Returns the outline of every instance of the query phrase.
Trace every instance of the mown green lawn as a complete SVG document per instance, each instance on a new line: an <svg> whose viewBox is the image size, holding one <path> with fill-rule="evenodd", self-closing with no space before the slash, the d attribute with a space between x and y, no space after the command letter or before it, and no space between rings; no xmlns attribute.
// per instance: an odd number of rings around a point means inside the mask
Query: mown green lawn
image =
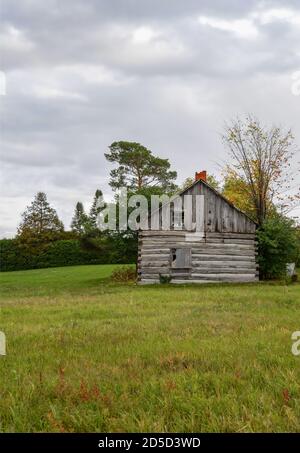
<svg viewBox="0 0 300 453"><path fill-rule="evenodd" d="M79 431L167 431L226 431L234 432L263 431L300 431L300 357L291 354L291 333L300 329L300 285L264 284L136 287L132 284L115 284L108 279L114 266L82 266L6 273L1 273L0 330L5 332L7 340L7 355L0 358L0 431L64 431L68 432Z"/></svg>

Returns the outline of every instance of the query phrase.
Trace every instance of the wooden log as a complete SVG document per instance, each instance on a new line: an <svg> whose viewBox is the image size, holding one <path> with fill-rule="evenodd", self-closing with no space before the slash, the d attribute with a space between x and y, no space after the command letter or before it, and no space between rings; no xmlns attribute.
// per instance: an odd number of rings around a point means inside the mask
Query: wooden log
<svg viewBox="0 0 300 453"><path fill-rule="evenodd" d="M155 245L143 245L142 248L143 251L148 251L150 250L157 251L157 250L162 252L169 253L170 249L169 247L162 247L161 245L157 245L157 244Z"/></svg>
<svg viewBox="0 0 300 453"><path fill-rule="evenodd" d="M194 279L184 280L180 279L178 280L171 280L171 282L169 283L176 284L205 284L209 283L210 284L216 283L220 283L220 281L206 280L192 280Z"/></svg>
<svg viewBox="0 0 300 453"><path fill-rule="evenodd" d="M206 249L207 250L213 250L217 248L221 250L248 250L255 251L255 247L248 244L229 244L215 243L195 242L172 241L166 240L167 241L157 242L147 244L148 248L144 250L158 250L162 249L165 251L171 248L189 248L193 249L198 248L202 250ZM141 249L145 249L142 246Z"/></svg>
<svg viewBox="0 0 300 453"><path fill-rule="evenodd" d="M243 268L243 269L222 268L213 268L215 269L209 268L200 268L202 269L193 270L192 275L191 273L192 276L206 274L215 275L219 274L221 275L234 274L238 276L242 274L244 275L248 274L255 275L256 272L255 269L247 269Z"/></svg>
<svg viewBox="0 0 300 453"><path fill-rule="evenodd" d="M171 265L167 262L162 263L158 261L154 261L150 262L141 261L140 263L140 267L146 268L150 268L154 267L163 269L165 268L169 268L170 266Z"/></svg>
<svg viewBox="0 0 300 453"><path fill-rule="evenodd" d="M167 254L163 253L151 254L141 253L140 257L141 259L154 260L169 260L170 258L170 253Z"/></svg>
<svg viewBox="0 0 300 453"><path fill-rule="evenodd" d="M143 266L142 268L141 266L141 271L142 275L153 274L168 274L170 273L170 269L168 268L164 268L152 267L148 268Z"/></svg>
<svg viewBox="0 0 300 453"><path fill-rule="evenodd" d="M194 268L205 268L209 269L220 268L244 269L256 269L256 266L257 267L255 262L244 262L216 261L205 261L201 262L192 262L193 269Z"/></svg>
<svg viewBox="0 0 300 453"><path fill-rule="evenodd" d="M229 279L237 281L242 281L246 279L252 279L256 278L254 273L250 274L244 273L235 274L227 273L208 273L210 274L204 273L198 273L192 272L191 277L193 279L200 279L202 278L210 280L211 279L219 280L223 280L225 281Z"/></svg>
<svg viewBox="0 0 300 453"><path fill-rule="evenodd" d="M205 254L194 254L192 251L192 263L211 261L214 261L218 262L223 261L229 261L250 262L255 262L255 257L253 253L253 256L241 255L229 255L219 254L215 255Z"/></svg>
<svg viewBox="0 0 300 453"><path fill-rule="evenodd" d="M223 238L231 239L229 238L240 239L252 239L255 237L255 233L230 233L226 232L222 233L218 232L207 232L206 234L206 238L220 238L225 239Z"/></svg>
<svg viewBox="0 0 300 453"><path fill-rule="evenodd" d="M173 237L184 237L186 233L186 231L182 230L183 231L177 230L161 230L157 231L153 230L144 230L140 232L139 233L139 234L141 238L148 237L150 236L151 237L159 236L164 237L168 236Z"/></svg>
<svg viewBox="0 0 300 453"><path fill-rule="evenodd" d="M206 237L205 241L206 243L210 243L219 244L219 243L224 244L237 244L254 246L255 245L255 241L253 237L253 239L244 239L224 238L217 238L211 237L213 238L207 237Z"/></svg>
<svg viewBox="0 0 300 453"><path fill-rule="evenodd" d="M224 238L224 244L236 244L247 245L254 246L255 242L254 243L254 238L252 239L237 239L229 238L231 239Z"/></svg>
<svg viewBox="0 0 300 453"><path fill-rule="evenodd" d="M169 267L170 265L170 261L168 260L159 260L151 259L153 260L140 259L142 260L138 260L139 265L142 266L149 267L153 266L160 267Z"/></svg>
<svg viewBox="0 0 300 453"><path fill-rule="evenodd" d="M160 279L149 279L151 278L147 279L143 278L138 282L139 285L152 284L156 284L160 283L159 280Z"/></svg>
<svg viewBox="0 0 300 453"><path fill-rule="evenodd" d="M184 238L178 238L175 240L171 237L151 239L151 240L143 242L142 247L145 246L151 247L154 246L160 246L164 248L168 248L171 244L175 244L179 245L180 244L186 247L191 247L193 243L198 245L203 247L212 248L216 247L241 249L254 248L256 247L254 241L243 241L240 243L235 243L227 242L227 243L211 241L212 242L206 242L203 238L193 241L189 235L188 240Z"/></svg>
<svg viewBox="0 0 300 453"><path fill-rule="evenodd" d="M150 280L154 279L158 281L159 283L159 275L158 273L154 274L156 273L151 274L153 273L145 274L144 272L142 275L142 280L146 279L150 279Z"/></svg>
<svg viewBox="0 0 300 453"><path fill-rule="evenodd" d="M139 235L139 240L145 242L149 240L166 240L167 238L171 238L176 240L180 240L180 239L184 240L187 235L191 239L194 235L195 240L199 240L199 232L194 231L186 231L170 230L168 231L148 231L148 233L144 235ZM256 240L256 235L233 236L226 233L218 235L212 235L212 233L205 233L200 235L208 242L215 240L215 242L222 240L228 242L233 241L231 242L240 241L251 241Z"/></svg>
<svg viewBox="0 0 300 453"><path fill-rule="evenodd" d="M164 248L162 249L167 249L171 248L175 245L177 246L182 245L183 247L200 246L206 242L202 241L184 241L180 240L176 241L172 240L163 240L161 241L153 241L145 243L141 246L139 247L142 248L147 247L147 249L153 248L157 249Z"/></svg>
<svg viewBox="0 0 300 453"><path fill-rule="evenodd" d="M186 248L191 250L191 255L194 256L200 255L213 256L219 255L228 256L239 256L243 257L248 256L254 256L258 253L253 249L225 249L218 247L213 248L215 249L208 249L205 247L199 247L199 245L191 247L178 246L174 245L174 247L170 247L169 251L164 251L160 252L160 250L140 250L138 255L157 256L170 256L172 248L173 249L181 248L185 249Z"/></svg>
<svg viewBox="0 0 300 453"><path fill-rule="evenodd" d="M248 256L253 257L255 256L255 252L251 250L241 251L243 250L227 250L225 251L221 249L214 249L213 252L214 255L222 255L226 256L230 255L237 256ZM203 255L208 255L208 251L204 249L205 250L202 250L192 251L192 259L197 258L201 259L202 254Z"/></svg>

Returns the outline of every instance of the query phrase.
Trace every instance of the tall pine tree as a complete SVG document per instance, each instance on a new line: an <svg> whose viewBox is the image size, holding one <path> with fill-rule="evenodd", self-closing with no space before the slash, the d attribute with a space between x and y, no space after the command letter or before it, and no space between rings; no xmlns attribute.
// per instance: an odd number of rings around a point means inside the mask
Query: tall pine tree
<svg viewBox="0 0 300 453"><path fill-rule="evenodd" d="M59 218L54 208L52 208L47 200L46 194L42 192L38 192L30 206L28 206L22 215L22 220L18 229L17 235L20 240L34 239L35 240L43 239L43 241L58 239L64 230L63 222Z"/></svg>
<svg viewBox="0 0 300 453"><path fill-rule="evenodd" d="M88 226L89 220L88 216L85 213L83 204L81 202L77 202L71 224L71 230L81 236L86 233L86 230Z"/></svg>
<svg viewBox="0 0 300 453"><path fill-rule="evenodd" d="M106 203L103 202L103 194L101 190L97 189L95 193L92 205L90 210L89 217L90 223L92 228L97 228L97 218L100 212L106 207Z"/></svg>
<svg viewBox="0 0 300 453"><path fill-rule="evenodd" d="M110 181L109 183L114 191L122 187L126 187L131 191L135 193L141 191L141 189L159 188L161 193L167 193L174 192L176 188L175 181L177 177L177 172L170 170L171 166L169 160L153 155L151 151L139 143L122 141L112 143L109 147L109 152L104 154L107 160L112 163L116 164L116 168L112 169L110 173Z"/></svg>

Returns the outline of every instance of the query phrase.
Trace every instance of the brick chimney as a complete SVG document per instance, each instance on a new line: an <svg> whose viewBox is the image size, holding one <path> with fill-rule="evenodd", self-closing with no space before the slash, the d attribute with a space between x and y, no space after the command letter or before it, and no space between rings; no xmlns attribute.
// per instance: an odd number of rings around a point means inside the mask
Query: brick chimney
<svg viewBox="0 0 300 453"><path fill-rule="evenodd" d="M206 170L202 170L204 171L196 172L195 175L195 181L202 180L206 182L207 177L207 173Z"/></svg>

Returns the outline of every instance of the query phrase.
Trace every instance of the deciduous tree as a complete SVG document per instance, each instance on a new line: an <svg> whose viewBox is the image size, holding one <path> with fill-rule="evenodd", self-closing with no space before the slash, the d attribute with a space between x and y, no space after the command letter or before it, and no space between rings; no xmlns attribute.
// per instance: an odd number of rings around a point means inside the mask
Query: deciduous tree
<svg viewBox="0 0 300 453"><path fill-rule="evenodd" d="M245 190L245 197L249 197L249 201L251 205L250 209L253 213L253 217L261 226L268 215L270 208L276 206L282 213L291 210L299 201L299 186L295 185L295 175L300 172L298 168L291 169L293 159L296 149L293 135L290 130L286 131L277 126L265 127L255 118L248 116L244 121L240 119L234 120L231 124L226 125L223 140L229 151L232 161L229 167L231 173L230 180L235 186Z"/></svg>

